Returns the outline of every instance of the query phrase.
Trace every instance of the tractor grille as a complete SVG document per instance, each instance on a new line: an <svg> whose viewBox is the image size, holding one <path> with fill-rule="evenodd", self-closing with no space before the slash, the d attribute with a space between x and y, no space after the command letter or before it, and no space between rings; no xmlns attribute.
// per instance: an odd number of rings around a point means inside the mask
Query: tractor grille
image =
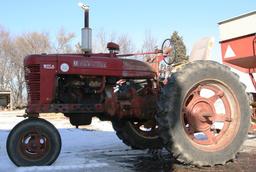
<svg viewBox="0 0 256 172"><path fill-rule="evenodd" d="M35 104L39 103L40 99L40 65L38 64L34 65L30 65L25 67L25 78L27 87L28 99L28 103L31 104Z"/></svg>

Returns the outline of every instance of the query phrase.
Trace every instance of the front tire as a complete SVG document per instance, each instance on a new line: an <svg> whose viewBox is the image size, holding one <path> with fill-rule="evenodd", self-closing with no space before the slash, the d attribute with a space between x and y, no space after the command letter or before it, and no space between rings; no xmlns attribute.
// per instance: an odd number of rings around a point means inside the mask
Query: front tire
<svg viewBox="0 0 256 172"><path fill-rule="evenodd" d="M59 155L61 148L61 139L58 131L52 124L47 121L43 119L37 118L30 118L32 119L27 119L21 122L14 127L8 135L7 142L6 146L8 155L11 160L15 165L20 166L38 166L51 165L56 160Z"/></svg>
<svg viewBox="0 0 256 172"><path fill-rule="evenodd" d="M245 88L239 81L237 76L229 70L229 68L212 61L198 61L186 64L177 72L172 75L167 84L162 90L158 104L158 113L157 117L160 133L167 150L173 153L178 160L187 164L193 164L199 166L210 166L218 164L223 164L234 158L247 136L248 129L250 125L250 110L248 98L245 92Z"/></svg>

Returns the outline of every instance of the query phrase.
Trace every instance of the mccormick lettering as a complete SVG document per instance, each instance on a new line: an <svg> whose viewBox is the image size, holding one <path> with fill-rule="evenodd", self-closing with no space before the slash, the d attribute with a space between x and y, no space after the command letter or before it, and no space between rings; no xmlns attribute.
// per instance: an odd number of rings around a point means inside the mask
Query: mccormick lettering
<svg viewBox="0 0 256 172"><path fill-rule="evenodd" d="M73 66L76 67L92 68L105 68L107 67L106 62L99 61L83 60L74 60L73 62Z"/></svg>

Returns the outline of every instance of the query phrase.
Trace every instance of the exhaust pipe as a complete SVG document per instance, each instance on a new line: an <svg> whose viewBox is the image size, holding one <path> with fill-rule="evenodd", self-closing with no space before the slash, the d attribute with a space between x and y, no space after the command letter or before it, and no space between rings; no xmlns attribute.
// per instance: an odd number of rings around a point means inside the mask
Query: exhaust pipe
<svg viewBox="0 0 256 172"><path fill-rule="evenodd" d="M81 3L77 4L84 10L84 28L82 28L81 33L81 48L83 52L87 53L91 53L92 51L92 31L90 27L89 29L89 6Z"/></svg>

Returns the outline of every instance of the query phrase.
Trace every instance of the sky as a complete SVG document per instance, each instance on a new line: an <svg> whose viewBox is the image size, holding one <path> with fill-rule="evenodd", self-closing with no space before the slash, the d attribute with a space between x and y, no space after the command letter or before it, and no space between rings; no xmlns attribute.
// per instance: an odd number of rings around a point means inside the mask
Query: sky
<svg viewBox="0 0 256 172"><path fill-rule="evenodd" d="M199 39L206 36L215 36L215 52L214 56L220 56L218 22L242 14L256 10L256 0L159 0L155 1L151 0L88 0L86 1L80 0L6 0L0 3L0 25L15 35L35 31L46 32L52 35L56 34L62 27L68 32L74 32L76 35L76 41L80 41L80 31L83 26L83 11L77 6L78 2L87 3L90 7L90 26L93 30L94 34L102 30L109 34L113 32L120 34L128 34L138 48L142 46L145 36L145 32L150 32L158 41L159 47L163 40L169 37L173 31L178 31L183 38L189 53L194 42Z"/></svg>

